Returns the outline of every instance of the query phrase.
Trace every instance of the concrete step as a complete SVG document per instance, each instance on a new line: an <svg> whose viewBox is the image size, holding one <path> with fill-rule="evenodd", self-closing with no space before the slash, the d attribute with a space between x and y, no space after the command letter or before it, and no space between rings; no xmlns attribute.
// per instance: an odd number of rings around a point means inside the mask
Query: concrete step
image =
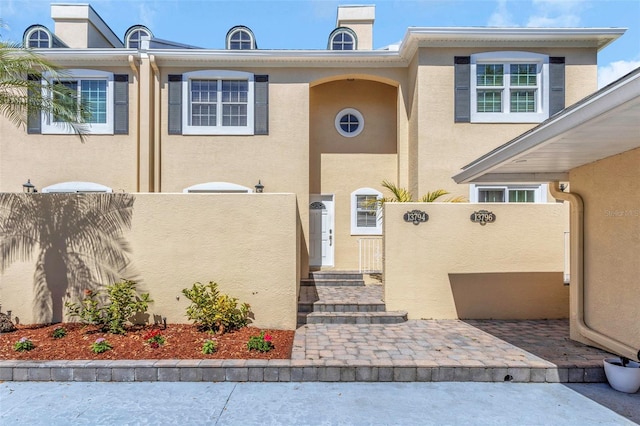
<svg viewBox="0 0 640 426"><path fill-rule="evenodd" d="M363 279L334 278L329 279L313 278L307 279L301 279L300 283L302 287L317 286L364 286L365 284Z"/></svg>
<svg viewBox="0 0 640 426"><path fill-rule="evenodd" d="M313 302L313 312L317 312L330 313L335 312L339 313L352 312L368 313L373 312L385 312L385 304L381 301L377 303L329 303L321 301Z"/></svg>
<svg viewBox="0 0 640 426"><path fill-rule="evenodd" d="M393 324L407 322L407 311L395 311L393 312L314 312L307 314L304 318L306 324Z"/></svg>
<svg viewBox="0 0 640 426"><path fill-rule="evenodd" d="M355 271L312 271L308 274L310 279L335 279L358 280L363 280L363 274Z"/></svg>

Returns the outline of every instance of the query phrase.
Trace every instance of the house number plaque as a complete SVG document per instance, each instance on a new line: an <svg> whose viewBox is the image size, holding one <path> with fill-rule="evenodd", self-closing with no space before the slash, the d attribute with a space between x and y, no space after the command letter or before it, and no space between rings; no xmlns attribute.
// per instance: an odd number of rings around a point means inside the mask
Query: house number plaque
<svg viewBox="0 0 640 426"><path fill-rule="evenodd" d="M496 215L492 212L490 212L486 210L481 210L475 212L471 214L470 218L472 222L479 223L482 225L486 225L488 223L493 223L496 219Z"/></svg>
<svg viewBox="0 0 640 426"><path fill-rule="evenodd" d="M427 222L429 218L428 214L426 212L418 210L413 210L405 213L403 218L405 222L411 222L415 225L419 225L422 222Z"/></svg>

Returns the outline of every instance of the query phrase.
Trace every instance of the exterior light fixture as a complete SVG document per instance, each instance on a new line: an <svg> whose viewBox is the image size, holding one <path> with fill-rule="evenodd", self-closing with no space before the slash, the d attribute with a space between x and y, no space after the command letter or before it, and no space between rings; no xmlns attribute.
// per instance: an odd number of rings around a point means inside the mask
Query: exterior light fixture
<svg viewBox="0 0 640 426"><path fill-rule="evenodd" d="M23 187L23 192L26 193L36 193L37 191L36 187L30 182L30 179L28 179L28 181L22 185Z"/></svg>
<svg viewBox="0 0 640 426"><path fill-rule="evenodd" d="M565 188L566 188L565 184L560 184L559 187L560 191L563 192L564 192Z"/></svg>
<svg viewBox="0 0 640 426"><path fill-rule="evenodd" d="M258 193L263 193L264 189L264 185L262 185L260 179L258 183L258 184L255 185L255 192Z"/></svg>

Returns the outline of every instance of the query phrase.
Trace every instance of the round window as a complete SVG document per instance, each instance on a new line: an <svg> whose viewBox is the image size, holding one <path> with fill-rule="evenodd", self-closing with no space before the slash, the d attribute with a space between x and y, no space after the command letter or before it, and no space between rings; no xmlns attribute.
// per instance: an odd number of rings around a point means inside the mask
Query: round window
<svg viewBox="0 0 640 426"><path fill-rule="evenodd" d="M344 137L354 137L360 134L364 127L364 118L360 112L352 108L342 109L336 116L335 121L336 130Z"/></svg>

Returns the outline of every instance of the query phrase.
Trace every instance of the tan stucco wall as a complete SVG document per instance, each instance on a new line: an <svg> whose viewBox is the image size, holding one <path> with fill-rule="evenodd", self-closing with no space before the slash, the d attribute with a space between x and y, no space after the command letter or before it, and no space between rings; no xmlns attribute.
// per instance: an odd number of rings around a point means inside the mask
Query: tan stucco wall
<svg viewBox="0 0 640 426"><path fill-rule="evenodd" d="M417 130L419 143L417 158L419 169L418 187L413 192L417 196L439 188L447 190L453 194L468 197L468 185L456 185L450 177L462 167L489 151L505 143L536 125L536 123L454 123L454 57L490 51L522 51L526 49L505 46L494 49L465 49L421 48L418 54L420 63L416 88L420 104L418 113L419 121ZM565 99L568 106L591 93L597 88L596 52L591 49L530 49L531 52L565 57Z"/></svg>
<svg viewBox="0 0 640 426"><path fill-rule="evenodd" d="M633 348L640 349L640 323L639 319L640 295L640 264L639 260L640 246L640 148L572 170L570 174L571 191L580 195L584 203L584 313L587 326L602 334L609 336ZM583 341L576 328L572 326L572 338Z"/></svg>
<svg viewBox="0 0 640 426"><path fill-rule="evenodd" d="M75 135L27 134L25 128L18 128L4 117L0 118L0 192L21 192L23 183L28 179L39 189L57 183L69 181L89 181L105 185L116 191L137 191L137 143L136 139L137 125L136 115L137 105L137 94L136 81L129 68L114 68L92 67L91 69L103 70L121 74L129 74L129 135L88 135L85 144ZM69 68L89 68L86 66L73 66Z"/></svg>
<svg viewBox="0 0 640 426"><path fill-rule="evenodd" d="M212 281L218 282L220 291L251 305L255 318L253 325L266 328L292 329L296 327L299 247L299 224L295 194L134 194L132 229L123 235L131 250L131 266L122 276L138 281L140 290L148 291L154 301L149 310L149 314L167 317L168 322L188 322L184 312L189 303L181 293L182 288L190 287L196 280L205 283ZM37 247L31 262L14 262L0 277L0 299L3 311L12 310L12 316L18 316L22 324L33 322L34 314L32 310L34 269Z"/></svg>
<svg viewBox="0 0 640 426"><path fill-rule="evenodd" d="M323 194L334 194L335 222L335 237L334 241L335 253L335 260L334 269L341 270L359 270L359 255L358 240L363 237L371 237L351 234L351 192L361 188L372 188L382 192L381 181L395 175L397 162L395 154L322 154L322 182Z"/></svg>
<svg viewBox="0 0 640 426"><path fill-rule="evenodd" d="M518 204L386 203L384 209L384 285L387 310L407 310L410 318L427 318L442 319L475 316L483 318L549 318L566 317L568 313L568 290L563 284L564 234L568 221L565 210L561 204L522 205ZM481 209L492 211L496 216L495 222L482 225L470 221L470 214ZM417 225L403 221L404 213L414 209L428 212L429 221ZM476 284L473 291L482 294L482 309L469 309L471 294L464 292L463 287ZM514 278L511 284L505 278ZM490 275L510 273L506 276Z"/></svg>

